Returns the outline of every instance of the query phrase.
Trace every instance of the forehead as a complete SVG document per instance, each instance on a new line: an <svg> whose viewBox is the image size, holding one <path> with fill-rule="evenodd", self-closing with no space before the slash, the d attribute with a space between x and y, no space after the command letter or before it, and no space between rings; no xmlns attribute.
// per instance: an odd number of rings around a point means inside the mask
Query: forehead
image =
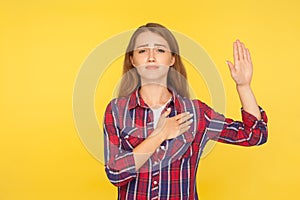
<svg viewBox="0 0 300 200"><path fill-rule="evenodd" d="M143 32L137 36L135 43L135 47L137 47L141 45L146 45L150 46L159 45L157 44L163 45L167 47L169 47L168 43L167 42L164 38L157 34L149 31L145 31L147 32Z"/></svg>

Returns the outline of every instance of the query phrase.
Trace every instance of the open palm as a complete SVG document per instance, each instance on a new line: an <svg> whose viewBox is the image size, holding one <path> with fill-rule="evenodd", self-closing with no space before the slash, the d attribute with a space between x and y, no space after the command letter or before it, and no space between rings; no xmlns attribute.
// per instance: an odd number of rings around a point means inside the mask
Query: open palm
<svg viewBox="0 0 300 200"><path fill-rule="evenodd" d="M227 61L228 67L229 65L231 75L233 79L238 86L250 85L251 80L252 78L253 68L250 54L249 49L247 49L243 43L238 40L236 40L233 44L233 45L234 65L231 61Z"/></svg>

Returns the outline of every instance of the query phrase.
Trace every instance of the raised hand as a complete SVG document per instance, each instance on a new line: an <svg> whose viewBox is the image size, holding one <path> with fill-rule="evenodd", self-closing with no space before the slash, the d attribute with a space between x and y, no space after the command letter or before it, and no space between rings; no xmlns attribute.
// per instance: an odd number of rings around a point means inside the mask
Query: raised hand
<svg viewBox="0 0 300 200"><path fill-rule="evenodd" d="M231 61L226 61L230 69L231 76L235 82L237 86L249 86L252 78L253 68L253 67L250 54L249 49L247 49L243 43L238 40L237 40L233 43L233 47L234 65Z"/></svg>
<svg viewBox="0 0 300 200"><path fill-rule="evenodd" d="M171 108L168 108L166 112L162 114L158 122L157 128L156 129L158 132L164 139L165 140L174 138L178 136L186 131L190 128L190 125L193 121L193 119L191 119L193 115L188 112L185 112L169 118L167 117L171 112Z"/></svg>

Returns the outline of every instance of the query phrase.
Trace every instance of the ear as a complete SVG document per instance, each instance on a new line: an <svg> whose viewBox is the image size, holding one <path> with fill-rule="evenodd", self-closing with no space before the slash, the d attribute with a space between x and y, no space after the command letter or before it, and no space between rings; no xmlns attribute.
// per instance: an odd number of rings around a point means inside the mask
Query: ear
<svg viewBox="0 0 300 200"><path fill-rule="evenodd" d="M170 66L173 66L175 62L175 56L172 56Z"/></svg>
<svg viewBox="0 0 300 200"><path fill-rule="evenodd" d="M128 57L130 58L131 63L135 68L135 65L133 61L133 57L132 56Z"/></svg>

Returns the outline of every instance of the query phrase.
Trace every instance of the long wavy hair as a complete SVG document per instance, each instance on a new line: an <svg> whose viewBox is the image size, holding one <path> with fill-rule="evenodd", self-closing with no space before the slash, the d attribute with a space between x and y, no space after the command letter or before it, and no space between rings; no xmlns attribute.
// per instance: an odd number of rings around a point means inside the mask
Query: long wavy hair
<svg viewBox="0 0 300 200"><path fill-rule="evenodd" d="M127 47L123 65L123 74L119 88L118 97L125 97L129 95L134 91L141 86L141 82L140 77L136 69L132 64L130 60L130 56L133 56L133 53L136 40L139 34L148 31L155 33L159 35L165 39L170 47L171 53L175 58L175 62L173 66L171 66L168 72L167 83L167 87L183 97L189 98L189 93L187 81L187 76L184 64L183 64L179 53L179 49L178 44L173 34L165 27L159 24L155 23L147 23L147 24L139 27L133 34Z"/></svg>

